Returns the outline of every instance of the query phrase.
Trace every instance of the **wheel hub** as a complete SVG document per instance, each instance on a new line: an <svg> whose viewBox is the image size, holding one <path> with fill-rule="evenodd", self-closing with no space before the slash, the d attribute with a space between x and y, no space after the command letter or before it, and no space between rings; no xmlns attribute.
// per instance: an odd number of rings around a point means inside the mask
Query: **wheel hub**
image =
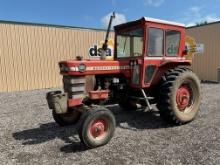
<svg viewBox="0 0 220 165"><path fill-rule="evenodd" d="M191 103L190 99L191 93L191 91L189 87L185 85L183 85L179 87L177 91L176 98L176 102L178 107L180 111L184 111Z"/></svg>
<svg viewBox="0 0 220 165"><path fill-rule="evenodd" d="M89 128L90 134L93 135L91 136L95 138L103 136L106 132L107 126L107 124L105 120L98 120L94 121L91 125L90 130Z"/></svg>

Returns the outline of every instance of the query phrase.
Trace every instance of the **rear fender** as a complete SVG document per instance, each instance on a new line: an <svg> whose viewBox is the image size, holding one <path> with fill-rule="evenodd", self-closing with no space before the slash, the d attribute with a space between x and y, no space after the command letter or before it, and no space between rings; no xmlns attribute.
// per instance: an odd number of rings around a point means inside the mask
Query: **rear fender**
<svg viewBox="0 0 220 165"><path fill-rule="evenodd" d="M158 68L155 74L152 79L151 84L151 86L154 85L158 84L161 78L167 70L175 68L179 66L191 66L191 61L174 61L170 62L165 62L158 66Z"/></svg>

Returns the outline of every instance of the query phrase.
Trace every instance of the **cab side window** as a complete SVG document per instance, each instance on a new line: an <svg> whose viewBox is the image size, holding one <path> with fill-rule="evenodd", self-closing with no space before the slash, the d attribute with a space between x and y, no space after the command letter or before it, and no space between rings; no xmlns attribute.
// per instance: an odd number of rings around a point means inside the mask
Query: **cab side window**
<svg viewBox="0 0 220 165"><path fill-rule="evenodd" d="M181 36L179 31L171 30L167 30L166 33L166 55L169 56L177 56L179 52L180 39L180 35Z"/></svg>
<svg viewBox="0 0 220 165"><path fill-rule="evenodd" d="M149 28L148 37L148 56L163 56L164 52L163 54L163 45L164 37L163 33L164 33L162 29L154 28Z"/></svg>

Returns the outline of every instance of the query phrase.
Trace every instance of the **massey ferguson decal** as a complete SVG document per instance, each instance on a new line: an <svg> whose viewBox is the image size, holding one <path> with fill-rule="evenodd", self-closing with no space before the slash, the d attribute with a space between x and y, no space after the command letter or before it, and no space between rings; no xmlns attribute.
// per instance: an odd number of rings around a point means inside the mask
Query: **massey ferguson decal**
<svg viewBox="0 0 220 165"><path fill-rule="evenodd" d="M87 66L86 71L96 71L94 70L102 71L117 70L125 70L130 69L130 66L128 65L124 65L126 66L94 66L88 67ZM78 67L70 67L70 71L79 71Z"/></svg>

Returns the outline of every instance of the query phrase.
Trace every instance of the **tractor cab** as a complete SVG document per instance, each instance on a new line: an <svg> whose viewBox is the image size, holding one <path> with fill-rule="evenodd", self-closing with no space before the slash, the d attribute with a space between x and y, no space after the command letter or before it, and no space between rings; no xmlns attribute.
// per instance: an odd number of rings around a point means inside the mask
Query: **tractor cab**
<svg viewBox="0 0 220 165"><path fill-rule="evenodd" d="M129 65L133 68L132 72L132 76L131 85L135 87L149 87L152 83L156 83L159 79L153 79L156 74L156 70L160 67L172 67L169 65L175 65L175 63L180 62L190 65L190 61L186 61L184 56L185 54L185 28L184 24L183 24L144 17L138 20L115 26L115 60L121 61L125 61L129 62Z"/></svg>

